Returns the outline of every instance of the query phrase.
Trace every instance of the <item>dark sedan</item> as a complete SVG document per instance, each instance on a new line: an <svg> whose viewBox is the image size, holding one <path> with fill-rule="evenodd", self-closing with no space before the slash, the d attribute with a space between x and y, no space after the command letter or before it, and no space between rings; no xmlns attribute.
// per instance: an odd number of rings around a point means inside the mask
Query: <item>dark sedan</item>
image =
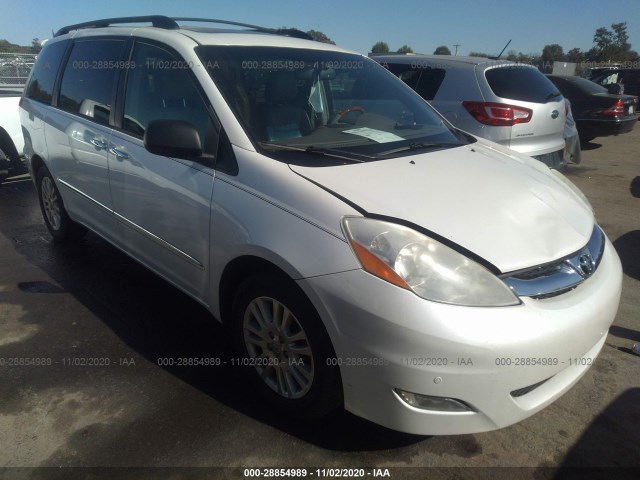
<svg viewBox="0 0 640 480"><path fill-rule="evenodd" d="M638 98L630 95L620 95L608 93L607 89L589 80L573 76L547 75L550 80L555 84L565 98L570 100L573 114L581 141L586 142L596 137L615 135L630 132L634 127L637 121L636 113L638 104Z"/></svg>

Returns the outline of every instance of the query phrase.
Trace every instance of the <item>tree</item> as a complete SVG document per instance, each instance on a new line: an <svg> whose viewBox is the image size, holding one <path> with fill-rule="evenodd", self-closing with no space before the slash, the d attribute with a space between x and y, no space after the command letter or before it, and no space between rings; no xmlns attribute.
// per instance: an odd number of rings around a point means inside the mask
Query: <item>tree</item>
<svg viewBox="0 0 640 480"><path fill-rule="evenodd" d="M413 53L413 52L412 48L405 44L396 51L399 53Z"/></svg>
<svg viewBox="0 0 640 480"><path fill-rule="evenodd" d="M324 43L335 45L335 42L333 41L322 32L314 30L310 30L305 32L313 38L313 40Z"/></svg>
<svg viewBox="0 0 640 480"><path fill-rule="evenodd" d="M382 41L377 41L372 47L371 52L374 53L379 53L383 54L385 53L389 53L390 51L389 47L387 43Z"/></svg>
<svg viewBox="0 0 640 480"><path fill-rule="evenodd" d="M518 53L514 50L508 50L506 58L507 60L517 62L518 60Z"/></svg>
<svg viewBox="0 0 640 480"><path fill-rule="evenodd" d="M450 50L447 46L443 45L441 45L436 48L433 54L436 55L451 55L451 51Z"/></svg>
<svg viewBox="0 0 640 480"><path fill-rule="evenodd" d="M578 64L584 61L584 53L578 48L574 48L570 50L569 50L566 55L566 61Z"/></svg>
<svg viewBox="0 0 640 480"><path fill-rule="evenodd" d="M22 46L12 43L5 39L0 39L0 51L7 53L18 53L31 54L38 53L42 48L40 45L36 46L32 41L32 46Z"/></svg>
<svg viewBox="0 0 640 480"><path fill-rule="evenodd" d="M489 56L489 55L485 53L472 51L472 52L469 53L469 56L475 57L479 57L488 58Z"/></svg>
<svg viewBox="0 0 640 480"><path fill-rule="evenodd" d="M546 45L543 49L541 58L543 62L565 61L565 57L563 47L558 44L549 44L551 45Z"/></svg>
<svg viewBox="0 0 640 480"><path fill-rule="evenodd" d="M625 62L630 60L634 55L631 50L631 45L628 41L627 26L625 22L611 24L611 30L604 27L598 28L595 33L593 39L594 47L588 51L586 55L588 60L592 62Z"/></svg>

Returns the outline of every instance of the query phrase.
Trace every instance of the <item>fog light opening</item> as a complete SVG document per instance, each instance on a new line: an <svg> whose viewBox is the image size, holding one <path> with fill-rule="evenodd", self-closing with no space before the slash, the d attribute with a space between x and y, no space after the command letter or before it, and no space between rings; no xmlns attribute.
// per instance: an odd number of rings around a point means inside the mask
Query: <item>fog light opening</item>
<svg viewBox="0 0 640 480"><path fill-rule="evenodd" d="M394 391L404 402L413 407L418 409L445 412L452 412L456 413L465 412L469 413L475 411L472 407L460 400L446 397L441 397L418 394L404 391L396 388Z"/></svg>

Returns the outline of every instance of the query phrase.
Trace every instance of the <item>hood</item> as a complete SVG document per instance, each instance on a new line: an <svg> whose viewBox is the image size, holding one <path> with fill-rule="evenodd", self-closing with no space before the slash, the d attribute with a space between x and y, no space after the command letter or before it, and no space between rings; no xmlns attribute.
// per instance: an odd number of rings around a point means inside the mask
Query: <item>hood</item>
<svg viewBox="0 0 640 480"><path fill-rule="evenodd" d="M467 146L393 159L333 167L309 167L290 165L293 171L332 191L370 213L392 217L413 223L444 237L483 258L505 273L550 262L575 252L586 245L593 230L594 218L589 206L544 165L537 161L491 143L482 140Z"/></svg>

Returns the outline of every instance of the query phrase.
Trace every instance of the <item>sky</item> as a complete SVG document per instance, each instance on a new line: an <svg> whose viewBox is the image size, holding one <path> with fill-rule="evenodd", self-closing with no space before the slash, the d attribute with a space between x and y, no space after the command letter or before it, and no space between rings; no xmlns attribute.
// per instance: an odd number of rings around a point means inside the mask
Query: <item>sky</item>
<svg viewBox="0 0 640 480"><path fill-rule="evenodd" d="M640 51L640 0L395 0L391 1L339 0L178 0L104 0L99 2L72 0L0 0L0 38L22 45L30 45L33 38L45 39L51 37L51 33L66 25L103 18L157 14L172 16L203 17L230 20L270 27L294 27L306 31L312 29L322 31L339 46L367 54L378 40L386 42L393 52L405 43L416 52L430 54L440 45L446 45L453 53L458 43L458 54L465 55L472 51L496 54L511 40L508 51L540 54L546 44L560 44L566 52L575 47L585 51L593 47L593 36L597 28L625 21L633 50Z"/></svg>

